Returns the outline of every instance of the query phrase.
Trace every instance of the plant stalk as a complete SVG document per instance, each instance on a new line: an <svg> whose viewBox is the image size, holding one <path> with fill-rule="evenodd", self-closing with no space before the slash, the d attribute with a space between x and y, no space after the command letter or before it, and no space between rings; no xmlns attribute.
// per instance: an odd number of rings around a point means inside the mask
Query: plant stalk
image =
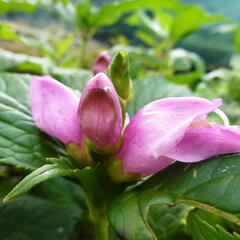
<svg viewBox="0 0 240 240"><path fill-rule="evenodd" d="M92 225L93 229L92 235L94 240L109 240L109 226L107 216L107 212L106 207L107 203L106 198L106 194L103 188L104 184L99 177L101 173L98 168L90 168L88 169L80 170L76 175L80 181L85 196L85 200L88 208L89 219Z"/></svg>
<svg viewBox="0 0 240 240"><path fill-rule="evenodd" d="M108 232L108 222L106 214L106 207L104 206L95 206L95 204L89 199L87 195L86 196L86 200L89 212L89 217L93 225L93 230L94 240L107 240L109 239Z"/></svg>

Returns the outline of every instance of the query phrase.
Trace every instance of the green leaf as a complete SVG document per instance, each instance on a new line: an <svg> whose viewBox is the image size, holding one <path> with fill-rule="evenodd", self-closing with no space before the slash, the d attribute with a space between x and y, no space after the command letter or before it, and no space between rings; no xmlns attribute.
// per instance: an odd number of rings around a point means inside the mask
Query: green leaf
<svg viewBox="0 0 240 240"><path fill-rule="evenodd" d="M0 39L8 40L19 41L20 39L20 38L15 31L11 26L3 22L0 22Z"/></svg>
<svg viewBox="0 0 240 240"><path fill-rule="evenodd" d="M64 18L70 22L73 20L69 20L69 15L75 15L75 22L78 28L90 31L103 26L115 24L119 18L123 15L132 11L140 9L147 8L153 9L154 8L158 8L162 6L170 6L178 2L172 0L170 4L169 1L165 0L160 1L156 0L152 0L148 1L144 0L127 0L115 2L109 2L103 5L99 8L95 7L89 0L85 0L78 4L75 12L73 11L71 12L61 8L58 8Z"/></svg>
<svg viewBox="0 0 240 240"><path fill-rule="evenodd" d="M194 6L188 5L190 6L186 6L184 10L181 10L172 23L171 28L171 38L172 38L176 41L180 40L182 38L186 35L192 32L199 30L199 28L203 25L208 23L212 23L222 21L227 21L225 20L227 19L220 15L212 16L208 14L202 9L196 6Z"/></svg>
<svg viewBox="0 0 240 240"><path fill-rule="evenodd" d="M26 0L1 0L0 3L0 14L1 14L12 11L19 11L32 12L43 3L44 0L38 0L34 1Z"/></svg>
<svg viewBox="0 0 240 240"><path fill-rule="evenodd" d="M169 61L169 65L170 67L173 71L173 75L168 77L168 80L179 84L183 84L190 85L190 86L198 81L200 81L201 78L205 72L205 65L203 60L196 53L187 51L183 49L173 49L170 53Z"/></svg>
<svg viewBox="0 0 240 240"><path fill-rule="evenodd" d="M69 34L68 36L62 39L58 42L56 42L56 57L61 57L67 54L67 53L72 45L74 40L74 36L73 34Z"/></svg>
<svg viewBox="0 0 240 240"><path fill-rule="evenodd" d="M177 200L178 198L186 200L187 203L188 199L193 205L195 200L198 207L198 203L202 203L233 214L240 212L240 195L236 189L238 189L238 182L240 178L240 154L231 154L229 155L223 155L200 162L199 163L189 164L178 163L174 164L169 168L159 173L152 177L141 186L142 189L156 189L159 191L167 193L173 196ZM206 206L200 204L199 207L204 208ZM237 220L233 217L233 221ZM215 209L211 210L215 212Z"/></svg>
<svg viewBox="0 0 240 240"><path fill-rule="evenodd" d="M208 239L215 240L238 240L240 239L240 235L236 233L231 234L224 229L224 228L219 225L214 225L216 226L211 225L205 220L202 219L198 213L198 211L194 211L189 214L188 219L188 226L194 240L210 240Z"/></svg>
<svg viewBox="0 0 240 240"><path fill-rule="evenodd" d="M141 7L146 7L152 5L150 4L152 3L141 0L127 0L116 3L108 3L104 5L103 6L99 11L94 20L95 24L97 27L101 26L114 24L119 18L119 17L125 13L139 9L143 8Z"/></svg>
<svg viewBox="0 0 240 240"><path fill-rule="evenodd" d="M0 162L26 168L35 169L47 163L45 159L48 157L55 156L63 154L63 152L52 140L52 139L41 132L35 127L28 104L28 85L31 78L31 75L12 74L4 73L0 75Z"/></svg>
<svg viewBox="0 0 240 240"><path fill-rule="evenodd" d="M69 1L66 3L59 1L58 3L51 6L52 8L53 13L61 18L61 20L63 20L70 25L74 25L76 22L75 23L76 13L76 9L73 4L74 3L69 2Z"/></svg>
<svg viewBox="0 0 240 240"><path fill-rule="evenodd" d="M0 71L11 71L22 72L38 74L44 74L49 73L51 68L53 67L53 64L47 59L36 57L30 56L23 54L18 54L14 53L4 50L0 49Z"/></svg>
<svg viewBox="0 0 240 240"><path fill-rule="evenodd" d="M136 21L135 16L137 15L133 15L128 19L128 23L130 20L130 25L132 21L136 22L138 26L144 35L145 34L156 44L157 40L159 44L159 42L167 38L168 37L168 33L161 25L161 23L160 23L154 19L150 18L144 11L140 11L137 16L138 16L138 19Z"/></svg>
<svg viewBox="0 0 240 240"><path fill-rule="evenodd" d="M33 188L30 192L33 196L54 202L68 207L79 208L79 218L82 213L82 217L86 217L83 210L86 209L86 206L84 194L81 187L77 184L62 177L57 177L50 179L39 184Z"/></svg>
<svg viewBox="0 0 240 240"><path fill-rule="evenodd" d="M28 105L28 87L31 76L29 75L20 74L0 73L0 92L4 93L15 100L20 103L19 107L21 105L26 113L30 113L30 111Z"/></svg>
<svg viewBox="0 0 240 240"><path fill-rule="evenodd" d="M91 2L90 0L83 0L81 3L76 6L76 14L75 19L77 26L80 30L85 29L89 30L90 29L94 27L95 27L94 17L94 15L95 17L93 8L94 6Z"/></svg>
<svg viewBox="0 0 240 240"><path fill-rule="evenodd" d="M57 68L57 67L52 70L52 75L61 82L67 86L75 90L82 91L86 84L92 77L93 76L91 72L87 70L81 69L80 70L76 69L71 69Z"/></svg>
<svg viewBox="0 0 240 240"><path fill-rule="evenodd" d="M233 154L231 155L224 155L207 160L199 163L189 164L177 163L153 176L134 189L130 192L121 195L111 203L108 210L109 220L111 225L118 235L124 236L124 239L157 239L156 235L148 222L149 209L153 206L169 206L183 204L199 208L217 215L235 224L240 224L240 220L235 214L240 213L240 195L239 191L240 171L240 154ZM134 215L135 221L127 220L128 216L118 214L123 207L129 215ZM143 232L143 238L139 237L139 232ZM135 201L132 205L127 204L132 201Z"/></svg>
<svg viewBox="0 0 240 240"><path fill-rule="evenodd" d="M191 91L187 88L186 87L167 82L160 75L152 74L147 74L143 79L139 79L134 81L134 89L135 97L133 101L129 104L128 109L130 116L133 116L140 108L149 103L152 101L163 98L170 97L191 96Z"/></svg>
<svg viewBox="0 0 240 240"><path fill-rule="evenodd" d="M55 66L47 59L38 57L34 57L23 54L18 54L3 50L0 50L0 71L21 72L32 73L40 75L46 74L50 74L58 80L64 84L74 89L81 91L85 85L87 81L91 80L92 74L89 70L80 69L60 68ZM14 77L16 75L8 75L8 78ZM19 85L18 84L11 87L14 88ZM1 87L1 81L0 83L0 89ZM21 90L18 94L21 94ZM18 97L17 95L16 93L16 97ZM26 87L23 88L26 89ZM26 96L27 98L27 93Z"/></svg>
<svg viewBox="0 0 240 240"><path fill-rule="evenodd" d="M69 167L59 165L57 164L47 164L49 165L45 165L40 168L39 168L28 175L14 187L11 191L4 199L4 201L7 201L17 197L22 194L27 192L28 191L33 187L38 184L51 178L53 178L59 176L65 176L73 174L73 170L68 168Z"/></svg>
<svg viewBox="0 0 240 240"><path fill-rule="evenodd" d="M116 231L118 236L122 239L130 240L131 239L157 239L152 237L152 232L150 228L150 231L145 224L139 211L139 194L134 192L129 192L117 198L108 210L108 218L112 228ZM121 214L119 214L120 212L121 210Z"/></svg>
<svg viewBox="0 0 240 240"><path fill-rule="evenodd" d="M149 225L153 230L158 239L165 240L180 239L184 239L184 236L186 236L186 222L185 220L188 213L190 209L188 206L179 204L180 205L172 206L164 205L162 206L154 205L149 208L149 213L147 217L147 222L148 220Z"/></svg>
<svg viewBox="0 0 240 240"><path fill-rule="evenodd" d="M65 206L46 200L34 197L25 196L9 202L4 203L0 203L0 239L4 240L67 240L72 239L72 233L76 225L78 218L79 210L76 208Z"/></svg>

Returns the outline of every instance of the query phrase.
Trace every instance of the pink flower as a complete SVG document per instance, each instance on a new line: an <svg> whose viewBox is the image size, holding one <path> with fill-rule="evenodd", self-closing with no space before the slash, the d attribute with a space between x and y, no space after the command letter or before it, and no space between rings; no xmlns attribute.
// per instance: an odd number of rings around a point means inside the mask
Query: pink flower
<svg viewBox="0 0 240 240"><path fill-rule="evenodd" d="M98 150L104 151L109 149L115 146L118 142L121 134L122 128L122 115L121 106L118 99L118 96L112 83L106 75L102 73L98 73L97 75L90 80L82 92L82 96L80 101L79 108L80 124L84 132L88 138L94 145Z"/></svg>
<svg viewBox="0 0 240 240"><path fill-rule="evenodd" d="M98 151L105 153L112 153L117 151L121 142L121 135L123 130L124 132L122 145L114 158L121 160L124 173L134 173L144 175L152 174L165 168L175 161L186 162L198 162L219 154L240 152L240 131L238 126L229 126L228 120L224 113L218 108L222 103L221 99L216 99L211 101L201 98L194 97L184 98L168 98L152 102L144 107L129 121L127 114L124 124L123 123L121 107L118 98L118 96L110 79L104 73L100 73L91 79L84 89L79 104L79 100L70 89L49 76L37 77L32 79L30 86L30 104L32 111L33 118L40 129L52 136L57 138L67 145L68 150L79 162L82 166L94 164L93 163L83 140L84 136L91 142ZM212 112L217 113L222 119L225 125L208 122L207 115Z"/></svg>
<svg viewBox="0 0 240 240"><path fill-rule="evenodd" d="M215 99L212 102L202 98L190 97L188 98L168 98L152 102L140 110L133 118L127 126L123 138L123 144L117 154L118 158L122 159L123 169L126 172L145 174L151 174L156 172L165 168L175 161L186 162L198 162L219 154L240 152L240 129L236 126L228 126L228 120L222 111L217 108L222 104L221 99ZM209 113L215 111L224 120L225 126L215 123L211 123L206 119Z"/></svg>
<svg viewBox="0 0 240 240"><path fill-rule="evenodd" d="M48 76L36 77L31 80L30 87L30 104L32 111L33 118L38 128L50 135L57 138L65 144L76 143L82 146L83 133L79 123L78 116L78 109L79 99L69 88L47 75Z"/></svg>
<svg viewBox="0 0 240 240"><path fill-rule="evenodd" d="M112 58L111 57L107 51L103 51L97 58L94 63L92 69L93 74L96 75L98 73L103 72L101 73L106 73L108 69L108 67L111 63L112 62Z"/></svg>
<svg viewBox="0 0 240 240"><path fill-rule="evenodd" d="M117 144L122 130L122 114L118 96L110 79L104 74L104 73L100 73L91 79L83 91L80 102L77 96L67 87L55 80L50 76L46 76L33 78L30 84L30 104L32 111L33 118L39 128L50 135L57 138L65 144L68 145L74 143L81 147L83 144L83 136L86 136L95 146L98 150L103 151L107 150ZM75 156L78 149L75 145L71 145L69 149Z"/></svg>

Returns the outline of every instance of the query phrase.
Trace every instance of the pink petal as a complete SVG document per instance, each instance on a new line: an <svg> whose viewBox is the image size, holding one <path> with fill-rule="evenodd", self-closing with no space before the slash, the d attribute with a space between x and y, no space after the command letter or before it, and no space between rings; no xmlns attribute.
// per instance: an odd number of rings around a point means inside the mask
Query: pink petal
<svg viewBox="0 0 240 240"><path fill-rule="evenodd" d="M208 113L215 110L221 104L221 100L217 99L212 102L202 98L188 97L190 98L167 98L153 102L147 105L135 115L126 128L124 135L123 145L117 155L119 157L123 160L123 171L147 174L155 172L164 167L167 167L173 160L167 160L166 162L165 154L175 147L182 139L189 126L194 119L205 118Z"/></svg>
<svg viewBox="0 0 240 240"><path fill-rule="evenodd" d="M94 144L99 150L104 150L111 147L117 143L119 139L122 129L122 116L121 107L118 98L118 96L110 79L103 73L100 73L91 79L83 91L79 106L80 123L83 130L86 135Z"/></svg>
<svg viewBox="0 0 240 240"><path fill-rule="evenodd" d="M108 67L111 63L112 62L112 58L111 57L107 51L103 51L97 58L93 65L92 70L94 75L96 75L98 73L103 72L101 73L106 73L108 69Z"/></svg>
<svg viewBox="0 0 240 240"><path fill-rule="evenodd" d="M171 151L164 156L166 156L182 162L196 162L201 161L219 154L233 153L240 152L240 132L237 126L232 126L228 127L217 124L208 124L208 125L197 127L189 127L185 134L185 135L179 144Z"/></svg>
<svg viewBox="0 0 240 240"><path fill-rule="evenodd" d="M44 76L40 77L36 77L31 80L30 87L30 104L32 111L33 118L39 128L43 131L52 136L57 138L66 144L72 142L80 144L82 143L82 131L80 127L78 116L78 106L79 100L71 90L59 82L54 79L50 76Z"/></svg>

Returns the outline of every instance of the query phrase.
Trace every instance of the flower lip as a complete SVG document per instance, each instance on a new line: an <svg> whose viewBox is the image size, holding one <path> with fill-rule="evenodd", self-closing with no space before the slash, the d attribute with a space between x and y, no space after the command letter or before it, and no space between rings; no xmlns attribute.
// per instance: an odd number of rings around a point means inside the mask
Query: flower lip
<svg viewBox="0 0 240 240"><path fill-rule="evenodd" d="M80 123L82 130L83 128L84 133L99 150L103 150L111 147L117 143L121 134L122 128L122 118L121 107L118 98L117 94L110 79L103 73L99 73L92 78L84 89L80 100L78 113L80 117Z"/></svg>
<svg viewBox="0 0 240 240"><path fill-rule="evenodd" d="M79 109L80 123L81 128L84 129L84 132L93 143L100 148L113 145L117 143L119 135L119 129L121 129L121 123L117 128L116 124L118 121L118 115L117 111L114 106L114 101L109 90L94 88L96 89L87 90L81 100L82 107Z"/></svg>

